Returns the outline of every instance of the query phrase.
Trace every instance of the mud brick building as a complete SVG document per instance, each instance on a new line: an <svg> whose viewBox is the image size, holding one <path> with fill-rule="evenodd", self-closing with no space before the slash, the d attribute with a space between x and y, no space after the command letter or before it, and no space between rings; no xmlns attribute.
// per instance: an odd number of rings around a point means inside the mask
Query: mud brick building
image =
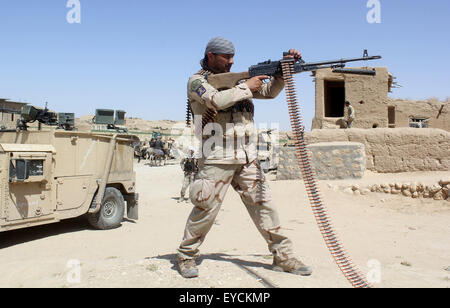
<svg viewBox="0 0 450 308"><path fill-rule="evenodd" d="M315 116L312 123L312 129L343 128L344 107L345 101L349 101L355 109L356 118L353 124L353 128L396 128L405 127L428 128L437 128L450 131L450 101L442 102L435 100L415 101L389 98L388 95L396 85L395 78L386 67L376 67L377 76L366 76L334 73L329 69L319 70L312 74L315 78Z"/></svg>

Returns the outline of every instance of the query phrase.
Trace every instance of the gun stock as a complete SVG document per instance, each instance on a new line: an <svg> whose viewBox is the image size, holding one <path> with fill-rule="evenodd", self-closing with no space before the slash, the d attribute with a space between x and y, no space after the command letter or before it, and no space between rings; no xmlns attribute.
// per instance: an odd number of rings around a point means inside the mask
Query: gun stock
<svg viewBox="0 0 450 308"><path fill-rule="evenodd" d="M240 73L225 73L212 75L208 76L208 83L215 88L219 90L229 89L237 85L240 81L245 80L250 78L249 72L242 72Z"/></svg>

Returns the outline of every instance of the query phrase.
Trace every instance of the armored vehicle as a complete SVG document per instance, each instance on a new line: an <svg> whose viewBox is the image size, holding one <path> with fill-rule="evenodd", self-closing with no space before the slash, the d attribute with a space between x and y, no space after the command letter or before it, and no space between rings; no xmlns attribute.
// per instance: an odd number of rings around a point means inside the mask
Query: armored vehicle
<svg viewBox="0 0 450 308"><path fill-rule="evenodd" d="M133 162L134 151L132 144L138 141L137 137L125 133L109 132L98 133L71 131L51 127L38 131L23 130L0 132L0 232L10 230L58 222L65 219L86 215L89 222L95 227L101 229L111 229L120 226L127 208L127 218L138 219L138 199ZM40 117L38 112L38 121L47 117ZM27 122L22 120L21 128Z"/></svg>

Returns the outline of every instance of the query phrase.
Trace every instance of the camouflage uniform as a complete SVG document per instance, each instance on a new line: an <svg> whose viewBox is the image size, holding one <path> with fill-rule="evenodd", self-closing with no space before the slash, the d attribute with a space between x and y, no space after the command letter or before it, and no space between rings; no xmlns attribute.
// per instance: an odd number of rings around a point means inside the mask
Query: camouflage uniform
<svg viewBox="0 0 450 308"><path fill-rule="evenodd" d="M183 158L180 163L180 165L184 172L184 176L182 188L180 194L180 201L184 200L185 193L188 187L194 182L194 178L196 173L198 170L198 161L193 156L190 156ZM187 161L189 165L190 163L191 165L190 161L193 160L190 170L186 170L186 166L185 165Z"/></svg>
<svg viewBox="0 0 450 308"><path fill-rule="evenodd" d="M257 159L256 142L250 142L255 134L249 127L253 127L254 106L251 98L275 98L285 86L282 78L274 78L268 83L264 84L258 93L252 93L246 84L242 83L228 90L218 91L206 82L209 71L201 70L190 78L188 84L188 94L193 112L195 116L206 114L208 109L216 112L214 123L218 124L222 130L223 136L216 132L215 137L230 141L234 144L233 150L227 151L223 145L215 145L210 152L204 153L199 162L199 172L190 189L190 198L194 206L186 225L184 236L178 251L179 259L186 260L197 258L199 254L199 248L214 222L226 193L230 185L238 192L257 228L267 242L269 249L278 260L286 260L292 257L291 241L281 233L278 215L272 200L267 182ZM226 123L235 123L235 127L227 126ZM207 140L203 136L203 143Z"/></svg>

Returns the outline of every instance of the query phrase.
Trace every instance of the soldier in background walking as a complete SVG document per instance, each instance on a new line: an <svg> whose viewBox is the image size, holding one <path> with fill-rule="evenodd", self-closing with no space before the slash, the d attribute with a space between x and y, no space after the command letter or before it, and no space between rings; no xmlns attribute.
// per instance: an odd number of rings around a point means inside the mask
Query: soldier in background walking
<svg viewBox="0 0 450 308"><path fill-rule="evenodd" d="M194 149L190 146L187 156L181 160L180 165L182 169L184 172L184 178L182 187L179 200L178 199L178 203L182 202L184 199L185 193L187 189L194 181L195 174L197 173L198 169L198 161L194 156Z"/></svg>

